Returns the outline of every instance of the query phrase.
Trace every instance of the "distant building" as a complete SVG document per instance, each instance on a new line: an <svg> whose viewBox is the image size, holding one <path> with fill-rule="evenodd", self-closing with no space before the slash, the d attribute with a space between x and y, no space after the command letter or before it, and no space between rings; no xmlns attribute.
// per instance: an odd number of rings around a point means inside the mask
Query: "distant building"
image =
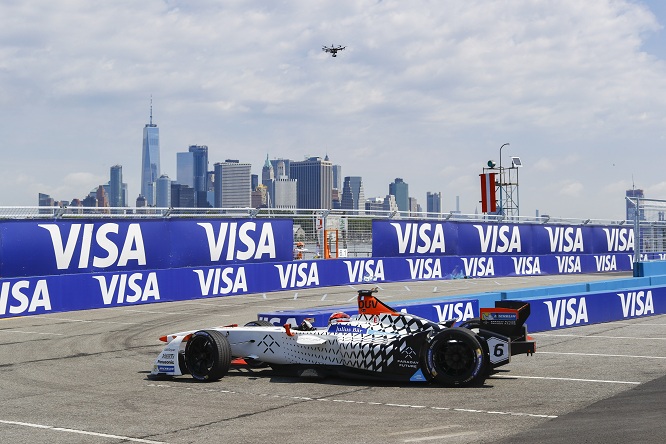
<svg viewBox="0 0 666 444"><path fill-rule="evenodd" d="M341 208L347 210L354 210L359 211L359 214L363 214L365 209L365 204L366 200L365 198L362 177L358 176L346 176L344 180L342 191Z"/></svg>
<svg viewBox="0 0 666 444"><path fill-rule="evenodd" d="M396 178L395 181L389 184L389 195L395 196L395 201L398 207L398 210L402 212L410 212L409 203L409 195L408 184L404 182L402 178Z"/></svg>
<svg viewBox="0 0 666 444"><path fill-rule="evenodd" d="M171 182L171 208L196 208L196 200L195 198L196 194L194 188L187 185Z"/></svg>
<svg viewBox="0 0 666 444"><path fill-rule="evenodd" d="M427 192L427 213L436 213L438 214L442 212L441 205L441 192Z"/></svg>
<svg viewBox="0 0 666 444"><path fill-rule="evenodd" d="M416 198L410 197L409 200L409 207L410 215L416 215L420 213L421 213L422 209L420 205L418 203Z"/></svg>
<svg viewBox="0 0 666 444"><path fill-rule="evenodd" d="M635 204L625 198L626 210L626 220L630 221L634 221L636 214L636 208ZM644 191L641 189L632 189L630 190L626 190L626 197L633 199L644 199ZM639 218L641 220L645 220L645 215L642 209Z"/></svg>
<svg viewBox="0 0 666 444"><path fill-rule="evenodd" d="M38 193L38 205L41 206L55 206L55 201L50 195L42 193Z"/></svg>
<svg viewBox="0 0 666 444"><path fill-rule="evenodd" d="M269 161L267 153L265 162L262 168L262 178L261 182L264 186L269 187L271 181L275 178L274 173L274 168L273 164Z"/></svg>
<svg viewBox="0 0 666 444"><path fill-rule="evenodd" d="M207 191L208 169L208 146L204 145L192 145L187 149L193 156L193 187L196 192L203 192Z"/></svg>
<svg viewBox="0 0 666 444"><path fill-rule="evenodd" d="M289 159L280 158L276 159L270 160L274 173L274 178L277 179L281 178L282 175L286 176L286 178L290 178L290 166L292 161ZM282 164L284 168L280 168L280 164Z"/></svg>
<svg viewBox="0 0 666 444"><path fill-rule="evenodd" d="M156 185L156 197L155 206L161 208L167 208L171 207L171 184L172 182L168 175L165 174L160 176L157 180Z"/></svg>
<svg viewBox="0 0 666 444"><path fill-rule="evenodd" d="M269 205L271 208L282 209L297 209L297 179L290 179L285 175L281 177L272 181L272 182L269 194Z"/></svg>
<svg viewBox="0 0 666 444"><path fill-rule="evenodd" d="M150 117L150 122L144 126L143 135L141 182L141 195L145 196L149 206L155 206L155 192L154 185L160 176L160 156L159 133L159 129L156 124L153 124L152 107L152 100L151 98Z"/></svg>
<svg viewBox="0 0 666 444"><path fill-rule="evenodd" d="M112 207L123 207L127 206L125 192L126 188L126 184L123 184L122 167L121 165L115 165L110 168L109 195L109 205Z"/></svg>
<svg viewBox="0 0 666 444"><path fill-rule="evenodd" d="M222 208L249 208L251 205L251 164L247 163L241 163L237 160L228 159L224 162L214 164L214 197L215 207Z"/></svg>
<svg viewBox="0 0 666 444"><path fill-rule="evenodd" d="M191 152L177 152L176 155L176 163L177 168L176 183L188 186L194 189L194 154Z"/></svg>
<svg viewBox="0 0 666 444"><path fill-rule="evenodd" d="M99 185L96 192L97 206L98 207L109 207L109 203L108 196L104 189L103 185Z"/></svg>
<svg viewBox="0 0 666 444"><path fill-rule="evenodd" d="M341 165L333 165L332 169L333 177L333 188L335 189L342 190L343 186L342 167Z"/></svg>
<svg viewBox="0 0 666 444"><path fill-rule="evenodd" d="M332 164L329 160L318 157L311 157L303 161L292 161L290 165L290 178L297 180L297 208L302 209L332 209L332 190L333 186L332 169Z"/></svg>
<svg viewBox="0 0 666 444"><path fill-rule="evenodd" d="M395 200L395 196L391 195L387 195L383 198L379 197L375 197L367 199L365 203L365 209L366 215L380 215L385 217L387 212L397 212L398 208Z"/></svg>

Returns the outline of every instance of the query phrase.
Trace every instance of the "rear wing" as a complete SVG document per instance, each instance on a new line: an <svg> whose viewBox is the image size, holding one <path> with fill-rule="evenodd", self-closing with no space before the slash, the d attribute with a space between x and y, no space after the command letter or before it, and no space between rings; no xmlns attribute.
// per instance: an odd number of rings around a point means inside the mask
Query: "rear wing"
<svg viewBox="0 0 666 444"><path fill-rule="evenodd" d="M513 338L526 337L526 330L524 324L530 314L530 304L526 302L510 300L495 301L495 308L480 308L480 328Z"/></svg>
<svg viewBox="0 0 666 444"><path fill-rule="evenodd" d="M358 290L357 302L358 304L358 313L364 315L374 315L387 314L398 315L399 313L372 295L377 292L378 288L376 287L369 290Z"/></svg>

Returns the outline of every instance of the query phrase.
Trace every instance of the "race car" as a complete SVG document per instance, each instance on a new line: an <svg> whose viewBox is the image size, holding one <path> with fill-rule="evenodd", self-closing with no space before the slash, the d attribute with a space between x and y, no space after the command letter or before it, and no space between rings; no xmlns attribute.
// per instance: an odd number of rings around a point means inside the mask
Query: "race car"
<svg viewBox="0 0 666 444"><path fill-rule="evenodd" d="M537 345L527 334L525 321L529 315L529 303L517 301L497 301L495 308L481 308L479 317L455 326L457 318L438 323L413 315L396 311L374 296L378 289L359 290L357 295L358 313L352 316L344 315L334 318L326 327L313 327L307 319L297 327L290 324L275 326L265 321L253 321L243 326L233 325L171 334L159 338L167 344L155 360L151 375L155 378L179 376L189 373L196 381L215 381L220 379L236 364L258 367L269 366L276 370L286 370L300 376L322 376L361 377L397 381L424 381L446 386L481 385L493 370L510 362L511 356L518 354L533 354Z"/></svg>

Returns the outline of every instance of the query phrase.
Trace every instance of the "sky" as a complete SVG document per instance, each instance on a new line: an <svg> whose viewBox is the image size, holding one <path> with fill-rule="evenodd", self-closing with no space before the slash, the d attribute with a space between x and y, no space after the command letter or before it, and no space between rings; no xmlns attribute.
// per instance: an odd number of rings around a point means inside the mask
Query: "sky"
<svg viewBox="0 0 666 444"><path fill-rule="evenodd" d="M518 155L524 165L519 172L520 215L615 220L625 219L625 189L642 188L647 198L666 199L666 57L666 3L661 0L315 0L142 0L91 1L87 0L3 0L0 4L0 206L36 206L40 191L60 201L83 197L109 179L110 166L121 164L131 203L139 194L142 130L149 119L152 96L153 122L160 126L161 172L176 180L176 154L195 144L209 146L209 164L234 158L253 165L252 172L259 175L266 157L298 159L326 155L342 168L343 176L363 176L366 197L387 195L389 183L398 177L409 183L409 192L425 209L427 192L441 192L443 212L456 209L456 196L463 213L481 212L479 176L488 160L498 161L501 147L504 166ZM334 58L322 51L323 44L347 46Z"/></svg>

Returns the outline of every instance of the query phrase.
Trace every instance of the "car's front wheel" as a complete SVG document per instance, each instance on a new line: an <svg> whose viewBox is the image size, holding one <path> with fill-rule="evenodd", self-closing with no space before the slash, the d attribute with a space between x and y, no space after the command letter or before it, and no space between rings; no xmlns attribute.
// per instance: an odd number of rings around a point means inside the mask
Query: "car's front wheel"
<svg viewBox="0 0 666 444"><path fill-rule="evenodd" d="M185 363L193 378L199 381L216 381L223 377L229 371L231 360L231 348L227 339L221 332L214 330L202 330L194 333L187 343L185 351Z"/></svg>
<svg viewBox="0 0 666 444"><path fill-rule="evenodd" d="M466 386L483 383L487 374L488 364L488 358L478 337L475 333L465 328L453 327L438 332L428 344L423 361L424 368L432 380L442 385L451 386Z"/></svg>

